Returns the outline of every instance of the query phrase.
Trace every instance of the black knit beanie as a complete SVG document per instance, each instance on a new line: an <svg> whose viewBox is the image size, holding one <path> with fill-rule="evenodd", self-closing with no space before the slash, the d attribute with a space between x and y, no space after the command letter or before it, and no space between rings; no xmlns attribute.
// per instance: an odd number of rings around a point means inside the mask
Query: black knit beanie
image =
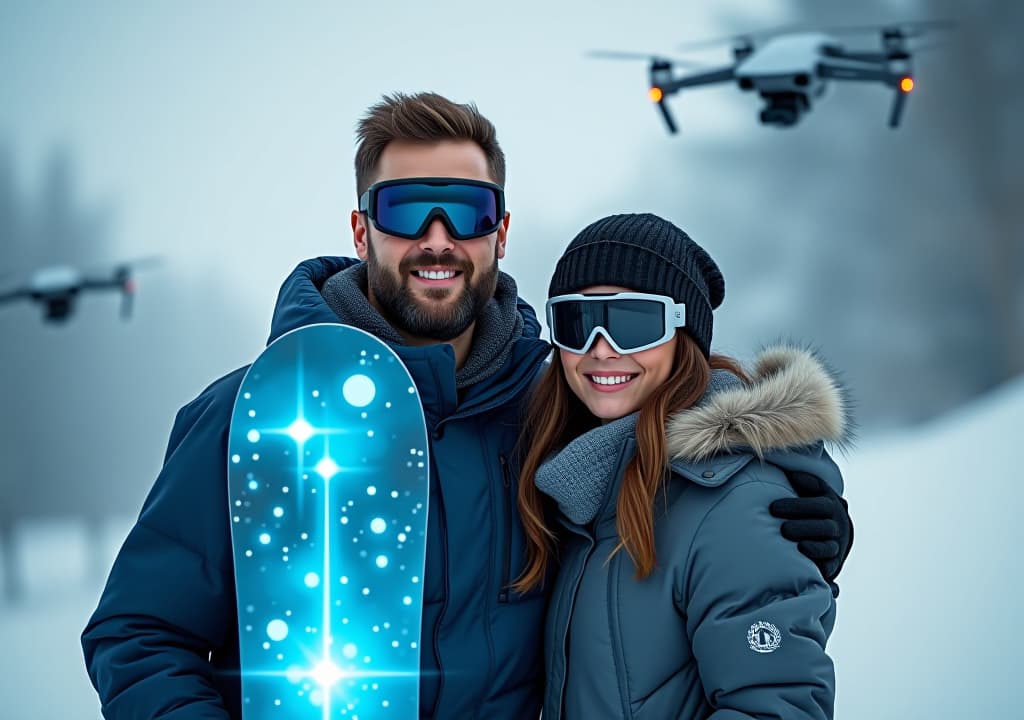
<svg viewBox="0 0 1024 720"><path fill-rule="evenodd" d="M584 228L571 242L557 263L548 291L548 297L573 293L593 285L617 285L636 291L670 296L678 303L685 303L686 332L695 340L705 356L709 356L713 324L712 311L722 303L724 296L724 278L713 259L682 230L668 221L651 213L614 215L599 220Z"/></svg>

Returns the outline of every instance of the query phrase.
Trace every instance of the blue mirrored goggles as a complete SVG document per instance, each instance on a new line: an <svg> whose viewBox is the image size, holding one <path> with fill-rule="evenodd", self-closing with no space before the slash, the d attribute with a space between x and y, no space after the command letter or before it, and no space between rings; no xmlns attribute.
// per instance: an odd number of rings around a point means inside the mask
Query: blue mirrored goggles
<svg viewBox="0 0 1024 720"><path fill-rule="evenodd" d="M460 178L425 177L388 180L372 184L359 199L359 212L365 212L376 229L387 234L406 239L416 239L422 236L436 217L442 221L451 237L458 240L477 238L495 232L500 226L505 214L504 195L502 187L489 182Z"/></svg>
<svg viewBox="0 0 1024 720"><path fill-rule="evenodd" d="M547 321L552 343L558 347L581 355L591 347L599 333L618 354L627 354L643 351L670 341L679 327L685 327L685 304L677 304L671 297L645 293L623 293L586 295L575 294L552 297L546 304Z"/></svg>

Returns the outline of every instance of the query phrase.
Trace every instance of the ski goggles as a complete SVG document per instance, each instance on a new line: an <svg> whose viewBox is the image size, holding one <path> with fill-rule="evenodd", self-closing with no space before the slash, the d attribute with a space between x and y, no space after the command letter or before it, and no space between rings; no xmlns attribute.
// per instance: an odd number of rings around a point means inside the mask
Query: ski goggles
<svg viewBox="0 0 1024 720"><path fill-rule="evenodd" d="M465 240L493 233L499 228L504 217L504 194L501 186L488 182L460 178L424 177L389 180L373 184L359 198L359 212L366 212L374 227L387 234L406 239L416 239L422 236L435 218L439 218L445 226L450 236L458 240Z"/></svg>
<svg viewBox="0 0 1024 720"><path fill-rule="evenodd" d="M677 328L685 326L685 304L678 304L670 297L655 294L624 292L625 293L588 295L574 294L557 296L549 299L546 305L547 320L552 343L558 347L577 354L584 354L600 333L617 353L625 354L643 351L671 341Z"/></svg>

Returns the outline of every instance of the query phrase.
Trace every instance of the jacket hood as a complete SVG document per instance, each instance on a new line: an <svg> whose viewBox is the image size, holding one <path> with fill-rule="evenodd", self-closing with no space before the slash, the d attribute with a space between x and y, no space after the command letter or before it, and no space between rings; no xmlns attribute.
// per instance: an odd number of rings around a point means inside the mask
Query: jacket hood
<svg viewBox="0 0 1024 720"><path fill-rule="evenodd" d="M301 262L285 280L282 285L275 305L268 344L288 332L303 326L319 323L336 323L340 322L336 314L325 302L320 290L326 280L336 273L360 262L356 259L343 257L318 257Z"/></svg>
<svg viewBox="0 0 1024 720"><path fill-rule="evenodd" d="M666 430L668 452L673 461L696 462L720 454L751 452L762 459L769 452L811 445L824 440L842 449L848 447L852 439L852 429L847 392L836 376L817 355L806 349L788 345L780 345L765 349L756 360L751 383L737 385L712 395L701 404L678 413L669 419Z"/></svg>

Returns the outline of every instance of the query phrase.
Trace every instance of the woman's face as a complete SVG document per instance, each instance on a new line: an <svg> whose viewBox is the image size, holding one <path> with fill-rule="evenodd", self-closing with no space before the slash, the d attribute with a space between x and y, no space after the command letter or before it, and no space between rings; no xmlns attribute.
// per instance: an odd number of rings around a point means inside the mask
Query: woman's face
<svg viewBox="0 0 1024 720"><path fill-rule="evenodd" d="M640 409L652 394L670 376L678 337L648 350L626 354L618 354L600 333L591 346L581 355L559 348L560 358L567 383L577 397L583 402L593 415L605 421L621 418ZM600 285L580 290L581 294L603 294L631 291L625 287Z"/></svg>

